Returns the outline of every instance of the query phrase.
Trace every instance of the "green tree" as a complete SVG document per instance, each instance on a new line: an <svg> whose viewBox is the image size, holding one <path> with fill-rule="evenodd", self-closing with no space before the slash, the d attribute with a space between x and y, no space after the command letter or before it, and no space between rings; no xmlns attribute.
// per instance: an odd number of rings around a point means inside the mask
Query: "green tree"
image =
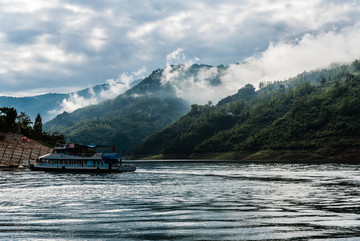
<svg viewBox="0 0 360 241"><path fill-rule="evenodd" d="M5 123L5 131L12 131L14 128L16 123L15 121L18 115L17 112L18 111L14 108L13 108L4 107L0 108L0 113L4 114L6 116L4 117Z"/></svg>
<svg viewBox="0 0 360 241"><path fill-rule="evenodd" d="M238 95L242 96L246 99L248 99L255 95L255 88L254 86L250 84L246 84L244 87L238 90Z"/></svg>
<svg viewBox="0 0 360 241"><path fill-rule="evenodd" d="M33 123L30 118L26 113L22 112L21 113L21 114L17 116L17 122L20 126L21 127L26 127L32 124Z"/></svg>
<svg viewBox="0 0 360 241"><path fill-rule="evenodd" d="M261 89L265 87L265 82L263 81L262 80L259 84L259 89Z"/></svg>
<svg viewBox="0 0 360 241"><path fill-rule="evenodd" d="M326 78L323 76L321 76L320 81L321 84L325 84L326 82Z"/></svg>
<svg viewBox="0 0 360 241"><path fill-rule="evenodd" d="M38 137L42 135L42 119L39 113L38 113L35 119L35 122L33 128L35 136L37 136Z"/></svg>
<svg viewBox="0 0 360 241"><path fill-rule="evenodd" d="M21 113L21 114L17 116L17 123L19 130L19 132L23 135L28 136L31 137L33 132L31 127L29 126L33 123L30 118L26 113L22 112Z"/></svg>
<svg viewBox="0 0 360 241"><path fill-rule="evenodd" d="M360 61L359 60L355 60L352 64L356 71L360 71Z"/></svg>

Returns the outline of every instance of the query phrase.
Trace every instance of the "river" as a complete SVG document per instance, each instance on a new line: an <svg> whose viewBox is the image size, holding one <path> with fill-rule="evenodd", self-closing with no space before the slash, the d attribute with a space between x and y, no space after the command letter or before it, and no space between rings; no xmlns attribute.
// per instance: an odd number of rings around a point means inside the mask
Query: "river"
<svg viewBox="0 0 360 241"><path fill-rule="evenodd" d="M291 164L277 163L265 164L222 162L177 162L158 161L154 162L137 162L137 171L133 173L107 174L82 174L31 172L27 170L0 170L0 240L10 240L244 240L292 240L358 240L360 236L360 165L332 164Z"/></svg>

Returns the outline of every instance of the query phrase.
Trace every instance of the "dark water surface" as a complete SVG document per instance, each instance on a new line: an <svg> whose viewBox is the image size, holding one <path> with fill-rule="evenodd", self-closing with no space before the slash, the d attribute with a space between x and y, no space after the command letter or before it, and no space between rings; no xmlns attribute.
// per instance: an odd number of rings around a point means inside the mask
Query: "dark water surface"
<svg viewBox="0 0 360 241"><path fill-rule="evenodd" d="M360 240L360 166L335 164L310 165L306 164L267 164L196 162L142 162L136 164L138 169L135 173L113 174L69 174L22 171L0 171L0 240L60 240L169 240L173 239L182 240L300 240Z"/></svg>

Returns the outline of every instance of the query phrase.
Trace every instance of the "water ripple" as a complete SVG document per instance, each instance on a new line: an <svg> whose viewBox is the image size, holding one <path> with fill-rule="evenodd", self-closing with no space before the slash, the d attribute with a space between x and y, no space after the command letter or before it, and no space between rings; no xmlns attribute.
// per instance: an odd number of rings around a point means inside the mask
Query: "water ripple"
<svg viewBox="0 0 360 241"><path fill-rule="evenodd" d="M138 169L135 173L115 174L71 174L19 171L0 171L0 239L13 240L33 239L66 240L86 240L90 239L113 240L244 240L353 239L360 238L360 182L358 166L328 164L318 165L296 164L254 164L203 162L138 162Z"/></svg>

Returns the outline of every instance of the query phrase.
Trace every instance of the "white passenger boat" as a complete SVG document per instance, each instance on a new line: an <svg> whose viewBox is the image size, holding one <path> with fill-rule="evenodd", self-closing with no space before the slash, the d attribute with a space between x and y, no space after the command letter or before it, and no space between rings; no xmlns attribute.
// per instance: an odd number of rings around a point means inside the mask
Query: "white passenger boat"
<svg viewBox="0 0 360 241"><path fill-rule="evenodd" d="M30 164L30 170L35 171L45 171L68 172L94 172L98 173L119 172L132 172L136 170L136 166L128 164L124 164L122 161L123 158L117 153L97 153L89 148L88 146L71 144L66 143L64 146L58 146L54 148L52 152L45 155L41 156L37 159L35 164Z"/></svg>

